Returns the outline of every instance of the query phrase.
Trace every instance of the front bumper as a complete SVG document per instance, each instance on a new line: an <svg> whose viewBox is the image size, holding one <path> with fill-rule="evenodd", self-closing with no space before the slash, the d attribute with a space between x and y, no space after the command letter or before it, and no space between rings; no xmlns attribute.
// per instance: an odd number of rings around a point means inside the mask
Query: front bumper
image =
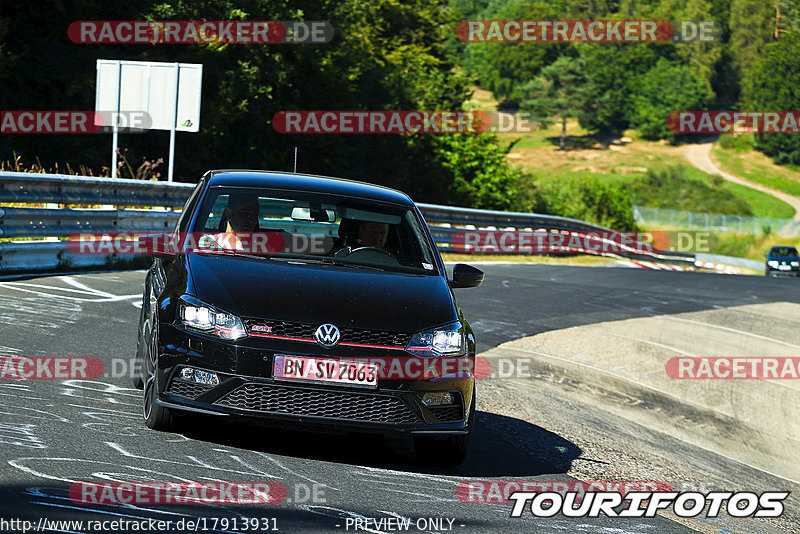
<svg viewBox="0 0 800 534"><path fill-rule="evenodd" d="M781 276L796 277L800 277L800 268L796 268L794 267L789 270L782 270L774 268L767 266L765 269L765 274L769 276Z"/></svg>
<svg viewBox="0 0 800 534"><path fill-rule="evenodd" d="M160 404L172 409L278 426L309 430L340 432L362 432L392 435L442 434L465 434L468 427L466 419L473 398L474 380L472 376L451 380L379 380L377 389L367 389L343 385L295 383L272 379L272 362L275 354L292 354L334 357L376 357L375 352L350 350L343 354L332 355L330 350L309 346L246 338L233 343L191 333L172 325L161 323L157 377ZM201 384L181 378L180 369L187 367L217 373L220 383L214 386ZM452 392L454 404L438 406L426 406L421 399L425 392Z"/></svg>

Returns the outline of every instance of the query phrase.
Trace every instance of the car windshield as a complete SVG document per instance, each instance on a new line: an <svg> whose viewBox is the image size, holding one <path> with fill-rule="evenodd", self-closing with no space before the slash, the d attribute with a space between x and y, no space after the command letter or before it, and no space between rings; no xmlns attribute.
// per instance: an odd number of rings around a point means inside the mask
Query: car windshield
<svg viewBox="0 0 800 534"><path fill-rule="evenodd" d="M322 262L353 267L438 275L435 257L422 226L413 209L404 206L320 193L236 187L211 187L192 230L195 240L192 249L201 253L239 254L266 257L277 261L299 259L311 262Z"/></svg>
<svg viewBox="0 0 800 534"><path fill-rule="evenodd" d="M798 251L793 247L774 247L771 252L771 255L775 256L792 257L798 257Z"/></svg>

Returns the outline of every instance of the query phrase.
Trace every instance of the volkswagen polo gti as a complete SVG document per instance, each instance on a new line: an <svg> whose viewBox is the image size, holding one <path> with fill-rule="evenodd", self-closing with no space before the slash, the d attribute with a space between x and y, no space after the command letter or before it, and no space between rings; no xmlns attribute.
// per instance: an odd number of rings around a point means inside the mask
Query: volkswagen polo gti
<svg viewBox="0 0 800 534"><path fill-rule="evenodd" d="M472 266L457 264L450 279L421 212L405 193L349 180L263 171L210 171L204 176L185 205L172 238L174 246L157 250L145 281L137 350L141 373L133 382L143 390L143 416L148 428L170 431L177 417L186 414L254 421L274 426L412 436L419 457L445 464L458 464L466 453L475 418L475 337L457 304L452 289L480 285L484 274Z"/></svg>

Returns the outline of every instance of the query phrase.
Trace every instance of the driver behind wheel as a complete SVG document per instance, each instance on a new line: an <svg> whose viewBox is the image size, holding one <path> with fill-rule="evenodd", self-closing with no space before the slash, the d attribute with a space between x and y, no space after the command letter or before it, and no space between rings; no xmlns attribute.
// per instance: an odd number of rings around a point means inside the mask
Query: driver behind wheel
<svg viewBox="0 0 800 534"><path fill-rule="evenodd" d="M343 219L340 225L339 232L340 242L338 246L332 254L338 257L343 257L347 256L356 250L367 247L383 249L387 241L389 230L389 224L369 221L350 219Z"/></svg>

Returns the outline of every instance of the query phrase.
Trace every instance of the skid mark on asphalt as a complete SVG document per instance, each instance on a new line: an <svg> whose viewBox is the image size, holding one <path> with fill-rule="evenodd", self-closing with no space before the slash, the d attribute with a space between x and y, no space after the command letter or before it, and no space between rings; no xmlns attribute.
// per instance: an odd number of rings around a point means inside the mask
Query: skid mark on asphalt
<svg viewBox="0 0 800 534"><path fill-rule="evenodd" d="M46 296L39 295L22 297L11 295L0 295L0 323L5 323L21 329L36 329L38 335L53 335L61 328L66 327L75 322L82 311L82 307L78 302L52 299Z"/></svg>
<svg viewBox="0 0 800 534"><path fill-rule="evenodd" d="M278 459L272 456L262 452L258 451L252 451L256 454L270 461L280 468L293 475L308 481L316 484L320 484L324 485L333 490L338 491L340 489L329 485L325 483L320 482L295 471L288 467Z"/></svg>
<svg viewBox="0 0 800 534"><path fill-rule="evenodd" d="M117 295L89 287L69 276L63 276L50 280L54 283L8 282L0 282L0 323L5 323L20 328L36 328L38 334L52 335L62 328L76 322L82 313L84 303L102 303L122 301L130 301L141 298L141 294ZM11 348L0 347L0 354Z"/></svg>
<svg viewBox="0 0 800 534"><path fill-rule="evenodd" d="M23 457L8 461L9 465L33 476L72 484L80 481L141 482L171 481L175 482L222 481L222 479L205 476L194 476L188 478L173 471L156 470L149 466L142 467L115 462L63 457L43 458ZM30 500L31 504L45 506L67 508L88 513L145 519L161 516L162 519L210 517L207 509L203 516L171 511L161 508L151 508L130 504L113 504L82 506L65 495L66 489L34 487L27 490L27 495L46 499L38 501ZM213 510L225 517L237 517L244 521L249 516L240 510L225 506L214 506ZM70 464L70 472L76 474L76 478L65 478L50 470L64 471L60 466L66 463ZM145 512L149 515L130 515L127 511ZM241 473L241 472L222 469L223 473ZM224 530L203 529L212 532L228 532ZM47 501L69 501L62 504ZM177 465L181 462L170 462Z"/></svg>
<svg viewBox="0 0 800 534"><path fill-rule="evenodd" d="M0 443L7 444L29 448L42 449L47 448L47 446L42 438L36 433L37 425L28 423L8 422L0 423Z"/></svg>
<svg viewBox="0 0 800 534"><path fill-rule="evenodd" d="M70 287L47 284L40 284L25 282L0 282L0 288L60 300L72 300L80 302L108 302L123 301L135 298L141 298L141 294L117 295L90 287L69 276L62 276L55 279ZM83 296L76 296L72 294L77 294Z"/></svg>

